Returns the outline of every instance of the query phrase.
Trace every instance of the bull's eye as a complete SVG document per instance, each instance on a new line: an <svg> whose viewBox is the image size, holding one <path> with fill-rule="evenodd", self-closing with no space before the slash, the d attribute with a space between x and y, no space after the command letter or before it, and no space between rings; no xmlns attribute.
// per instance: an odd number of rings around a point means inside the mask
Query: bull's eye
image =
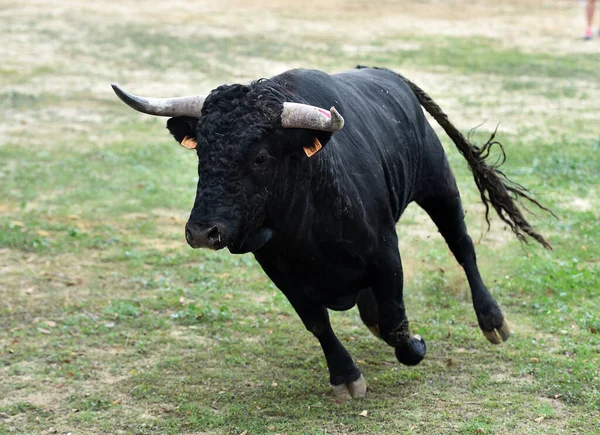
<svg viewBox="0 0 600 435"><path fill-rule="evenodd" d="M261 154L257 155L254 162L255 166L260 167L261 167L265 166L268 161L268 156L265 154Z"/></svg>

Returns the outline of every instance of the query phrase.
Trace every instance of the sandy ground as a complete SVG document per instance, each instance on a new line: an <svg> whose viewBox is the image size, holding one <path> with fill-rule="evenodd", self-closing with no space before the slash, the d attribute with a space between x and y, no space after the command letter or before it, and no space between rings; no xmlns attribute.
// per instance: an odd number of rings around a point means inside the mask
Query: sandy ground
<svg viewBox="0 0 600 435"><path fill-rule="evenodd" d="M573 1L556 0L548 1L506 1L494 3L479 1L382 1L366 2L355 0L320 2L310 0L301 2L267 1L196 1L146 2L142 9L136 1L87 2L58 0L53 2L26 0L17 5L4 1L0 2L0 18L6 23L0 30L3 43L0 47L0 57L3 61L3 69L14 67L24 70L40 66L69 64L68 47L85 42L87 34L86 22L102 27L117 23L148 24L154 22L159 29L178 36L201 39L205 35L220 36L270 34L276 32L283 38L297 38L309 34L322 35L324 41L331 40L340 41L349 53L374 49L368 44L373 40L399 33L430 35L433 39L448 36L479 36L496 39L506 45L534 52L565 53L584 52L600 56L600 43L582 43L583 6ZM263 63L243 68L247 79L278 73L289 66L265 58ZM60 36L54 39L39 39L33 29L40 28L55 31ZM43 90L57 91L58 84L39 83ZM96 62L93 66L95 71L103 72L103 65ZM322 18L314 20L316 7L322 12ZM172 77L170 90L179 81L180 77ZM403 46L403 41L390 41L391 45ZM72 16L77 16L77 22L73 22Z"/></svg>

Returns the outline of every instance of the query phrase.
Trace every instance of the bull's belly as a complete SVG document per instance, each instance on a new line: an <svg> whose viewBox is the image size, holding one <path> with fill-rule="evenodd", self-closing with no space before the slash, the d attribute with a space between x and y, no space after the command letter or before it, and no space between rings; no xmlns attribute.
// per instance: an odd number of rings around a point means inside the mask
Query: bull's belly
<svg viewBox="0 0 600 435"><path fill-rule="evenodd" d="M304 294L309 298L322 305L334 310L342 311L352 308L355 304L357 295L359 291L369 286L366 275L362 271L341 269L343 270L336 270L333 268L327 271L319 271L322 273L308 273L304 274L304 279L298 279L302 282L301 287Z"/></svg>

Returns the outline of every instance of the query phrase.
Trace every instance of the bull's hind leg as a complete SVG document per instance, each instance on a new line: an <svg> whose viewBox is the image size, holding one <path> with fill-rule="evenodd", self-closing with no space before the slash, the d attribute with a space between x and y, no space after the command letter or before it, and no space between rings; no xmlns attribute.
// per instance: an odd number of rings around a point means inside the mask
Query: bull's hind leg
<svg viewBox="0 0 600 435"><path fill-rule="evenodd" d="M435 191L436 195L425 200L417 201L420 206L426 211L435 223L457 260L464 270L471 290L473 302L479 325L483 333L490 342L497 344L507 340L510 334L510 330L504 319L501 309L484 284L477 267L475 250L471 239L467 232L460 196L453 177L450 177L451 182Z"/></svg>

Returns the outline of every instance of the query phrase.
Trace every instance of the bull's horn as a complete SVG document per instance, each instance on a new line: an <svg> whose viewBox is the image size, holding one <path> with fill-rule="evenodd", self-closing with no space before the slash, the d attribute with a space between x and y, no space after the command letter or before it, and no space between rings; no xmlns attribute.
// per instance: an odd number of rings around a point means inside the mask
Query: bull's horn
<svg viewBox="0 0 600 435"><path fill-rule="evenodd" d="M201 110L206 97L204 96L193 96L169 98L147 98L134 95L123 90L118 84L114 83L111 86L116 94L122 101L135 110L151 115L172 117L181 116L188 116L197 118L201 116Z"/></svg>
<svg viewBox="0 0 600 435"><path fill-rule="evenodd" d="M341 129L344 124L344 119L333 106L329 111L318 107L299 103L284 102L284 107L281 116L281 120L283 128L301 128L308 129L331 132L335 132Z"/></svg>

